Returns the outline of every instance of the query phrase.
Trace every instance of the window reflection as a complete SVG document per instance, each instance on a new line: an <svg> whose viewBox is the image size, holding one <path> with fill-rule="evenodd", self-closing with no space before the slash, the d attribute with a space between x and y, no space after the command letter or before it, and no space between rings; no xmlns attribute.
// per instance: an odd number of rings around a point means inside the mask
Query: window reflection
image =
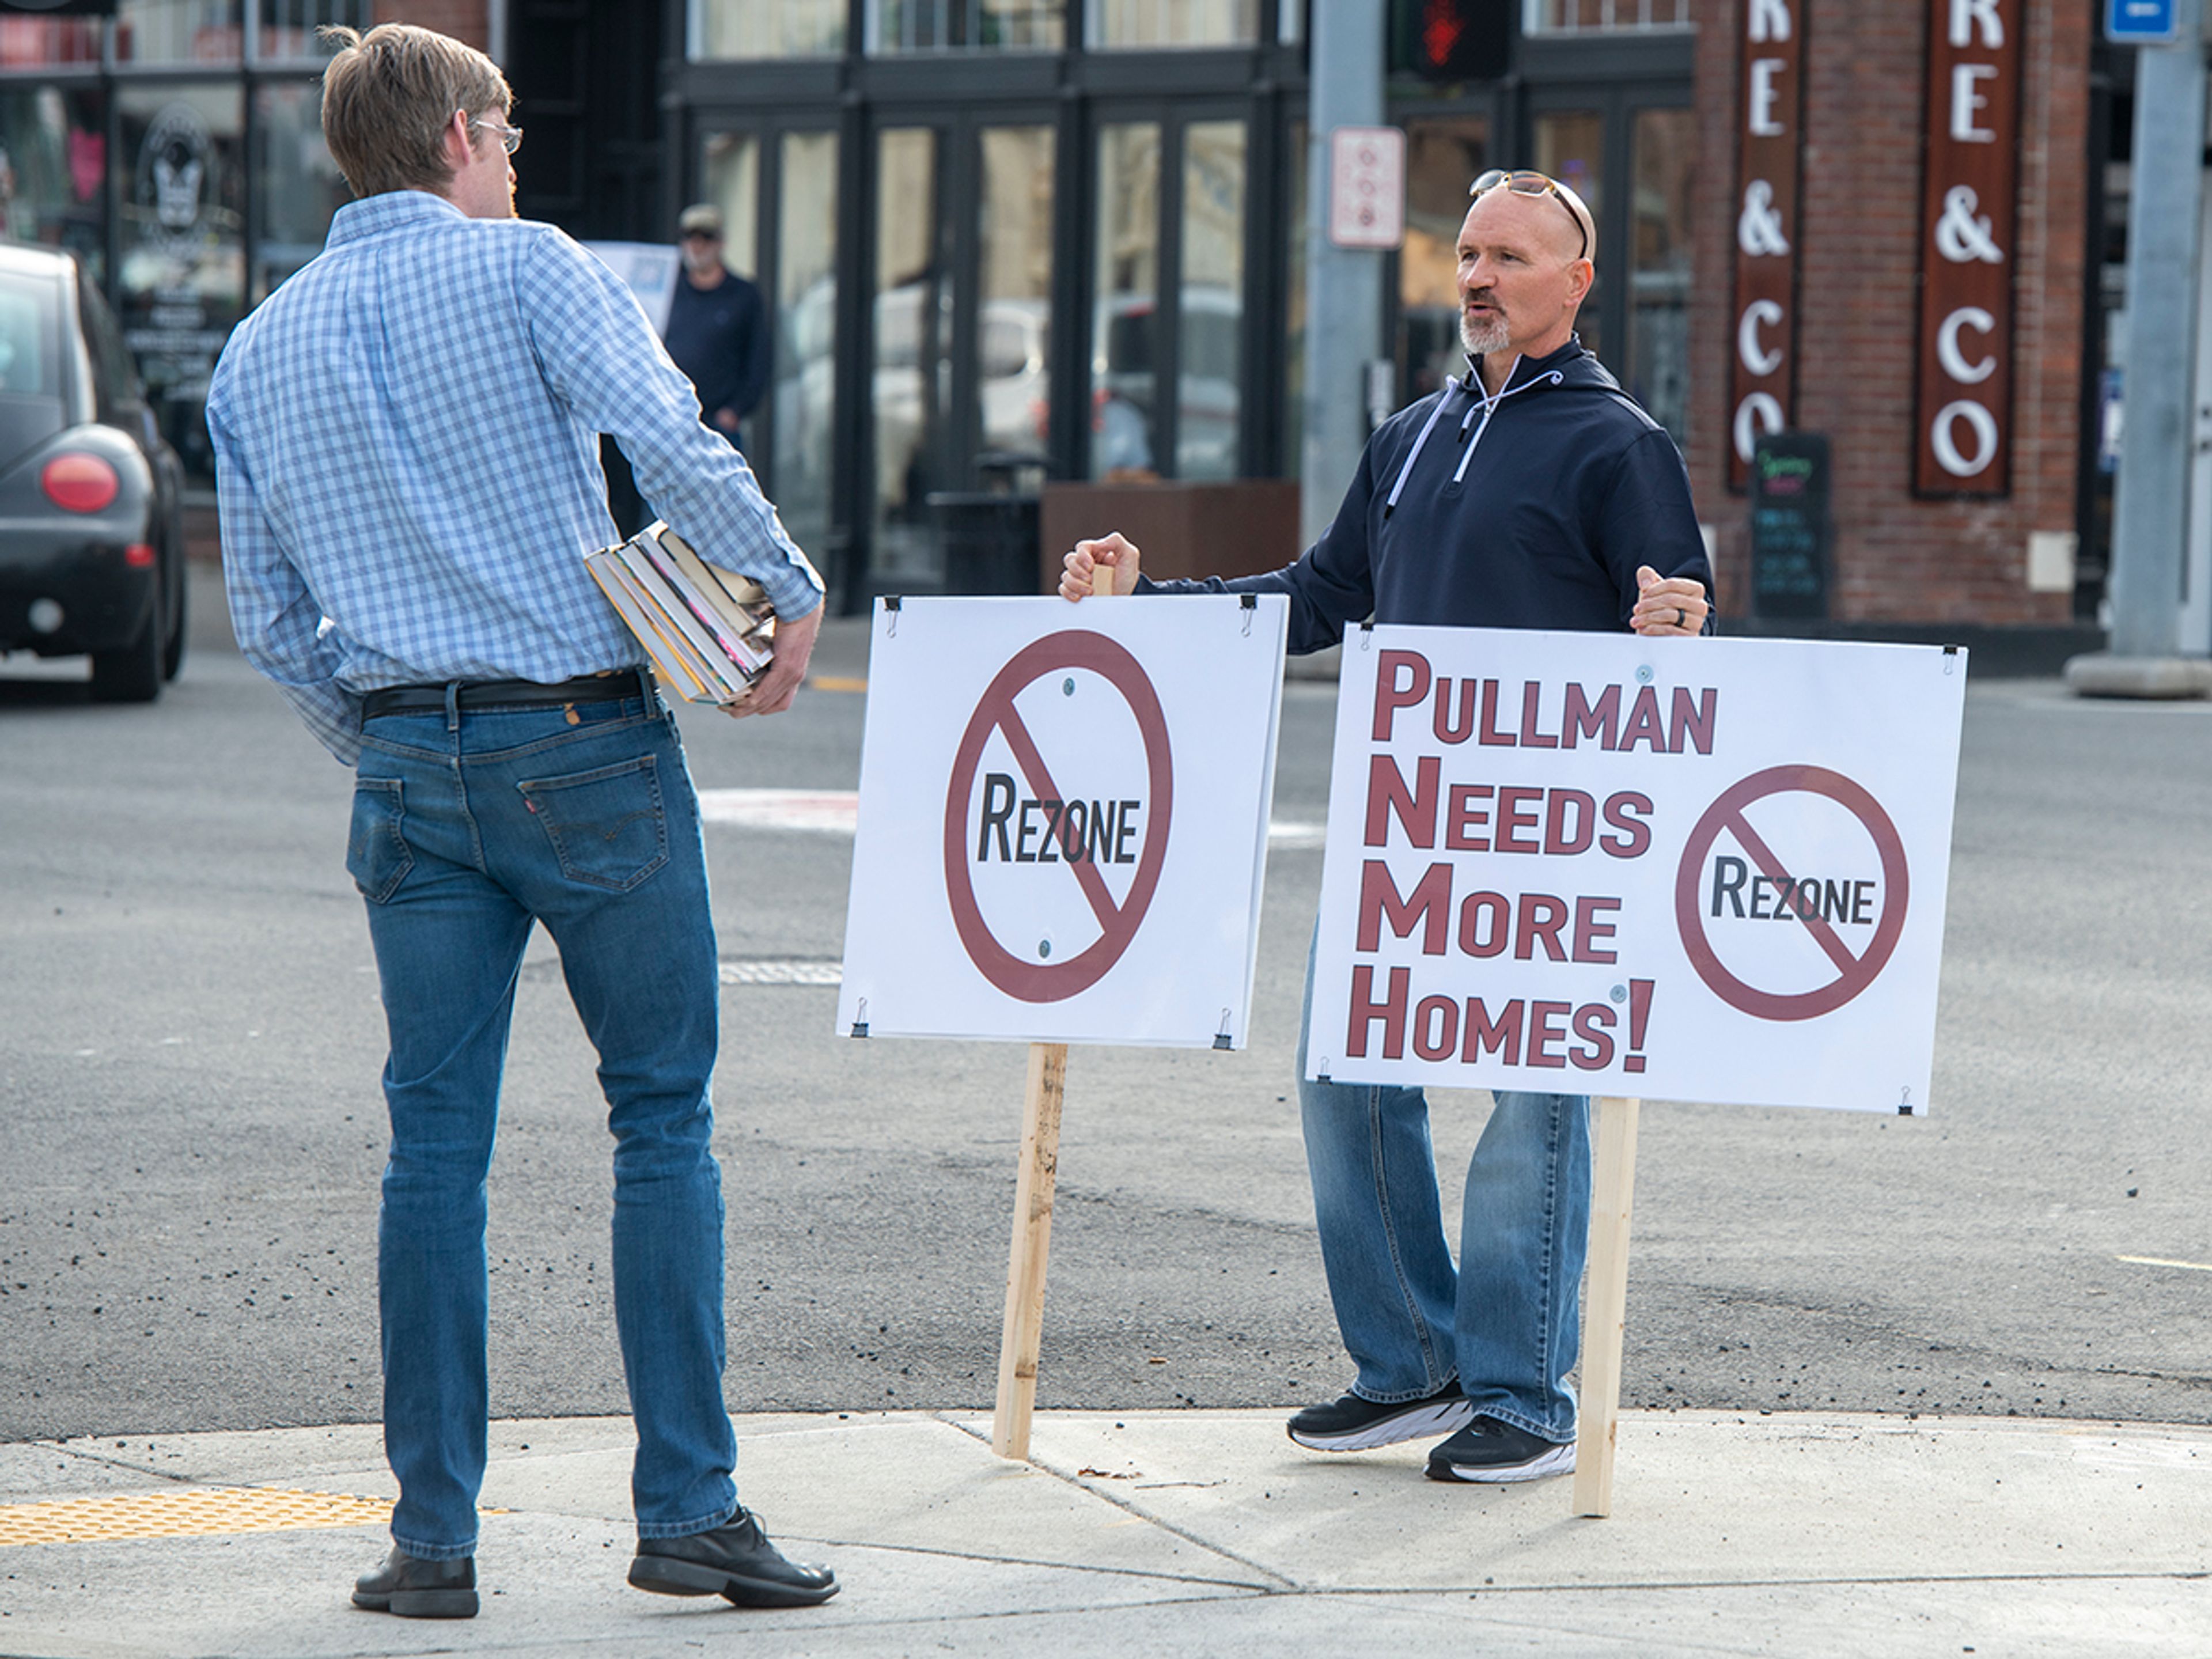
<svg viewBox="0 0 2212 1659"><path fill-rule="evenodd" d="M820 548L828 532L834 412L834 356L836 284L837 136L833 133L787 133L781 146L778 278L775 288L779 310L771 491L788 530L803 548Z"/></svg>
<svg viewBox="0 0 2212 1659"><path fill-rule="evenodd" d="M1246 130L1242 121L1193 123L1185 129L1178 347L1176 475L1185 478L1224 479L1237 476L1240 415Z"/></svg>
<svg viewBox="0 0 2212 1659"><path fill-rule="evenodd" d="M724 221L724 264L737 273L757 280L759 270L757 228L758 221L760 143L754 134L722 132L707 134L702 145L702 179L706 199L720 209Z"/></svg>
<svg viewBox="0 0 2212 1659"><path fill-rule="evenodd" d="M1482 118L1453 118L1407 123L1406 228L1400 261L1401 318L1397 354L1402 399L1410 403L1464 372L1465 360L1460 341L1457 251L1459 232L1469 206L1468 188L1474 179L1490 167L1489 125Z"/></svg>
<svg viewBox="0 0 2212 1659"><path fill-rule="evenodd" d="M1099 134L1097 154L1095 294L1091 339L1093 410L1089 471L1094 478L1147 477L1158 476L1154 336L1158 283L1158 197L1161 133L1156 123L1107 125Z"/></svg>
<svg viewBox="0 0 2212 1659"><path fill-rule="evenodd" d="M315 31L324 25L339 25L366 33L375 21L372 0L260 0L258 49L264 60L321 60L331 55L332 48L319 40Z"/></svg>
<svg viewBox="0 0 2212 1659"><path fill-rule="evenodd" d="M106 261L102 218L102 193L107 153L103 98L97 90L48 87L9 88L0 93L0 238L67 249L77 253L97 281L104 276Z"/></svg>
<svg viewBox="0 0 2212 1659"><path fill-rule="evenodd" d="M1283 474L1295 479L1302 475L1304 424L1304 379L1305 368L1307 235L1310 216L1308 199L1309 129L1303 121L1291 123L1285 153L1289 165L1287 234L1284 248L1286 301L1284 339Z"/></svg>
<svg viewBox="0 0 2212 1659"><path fill-rule="evenodd" d="M692 57L708 59L769 58L842 54L846 49L847 0L696 0L693 14Z"/></svg>
<svg viewBox="0 0 2212 1659"><path fill-rule="evenodd" d="M979 207L978 425L983 450L1041 455L1046 447L1049 405L1049 346L1055 134L1049 125L989 128L981 134L983 194Z"/></svg>
<svg viewBox="0 0 2212 1659"><path fill-rule="evenodd" d="M1058 50L1065 41L1065 0L870 0L868 51L879 53L956 49L1006 50Z"/></svg>
<svg viewBox="0 0 2212 1659"><path fill-rule="evenodd" d="M1583 199L1597 225L1605 223L1602 198L1603 118L1595 111L1545 112L1535 119L1536 168L1574 189ZM1595 257L1596 275L1581 306L1577 325L1583 344L1592 352L1603 356L1601 322L1607 255L1601 247Z"/></svg>
<svg viewBox="0 0 2212 1659"><path fill-rule="evenodd" d="M44 19L18 15L0 16L0 68L15 69L66 64L98 65L101 58L102 22L90 18Z"/></svg>
<svg viewBox="0 0 2212 1659"><path fill-rule="evenodd" d="M242 60L244 39L244 0L118 0L113 30L115 59L120 64L235 64Z"/></svg>
<svg viewBox="0 0 2212 1659"><path fill-rule="evenodd" d="M215 358L242 312L244 298L242 88L231 82L122 87L117 94L121 147L118 221L119 308L127 344L138 362L165 433L197 478L211 478L212 463L202 405Z"/></svg>
<svg viewBox="0 0 2212 1659"><path fill-rule="evenodd" d="M744 132L708 132L702 140L702 198L720 209L724 222L723 262L732 272L760 283L758 246L761 142L755 134ZM736 445L749 457L758 455L759 410L744 418ZM761 283L764 301L769 298L767 283Z"/></svg>
<svg viewBox="0 0 2212 1659"><path fill-rule="evenodd" d="M321 250L332 216L351 194L324 143L319 119L319 88L307 83L264 84L256 92L257 164L252 171L258 219L250 281L250 302L256 303Z"/></svg>
<svg viewBox="0 0 2212 1659"><path fill-rule="evenodd" d="M1259 0L1092 0L1088 9L1088 44L1096 48L1180 47L1241 45L1257 41Z"/></svg>
<svg viewBox="0 0 2212 1659"><path fill-rule="evenodd" d="M1637 112L1633 131L1635 185L1632 239L1629 389L1681 447L1687 447L1689 420L1689 297L1692 278L1692 191L1698 154L1695 112L1686 109L1646 109Z"/></svg>
<svg viewBox="0 0 2212 1659"><path fill-rule="evenodd" d="M1529 0L1523 30L1529 34L1623 33L1686 29L1693 27L1690 0Z"/></svg>
<svg viewBox="0 0 2212 1659"><path fill-rule="evenodd" d="M929 127L886 130L878 136L872 387L875 473L872 564L884 574L920 575L933 570L939 550L927 504L929 493L950 487L947 451L952 319L948 231L937 196L937 133Z"/></svg>

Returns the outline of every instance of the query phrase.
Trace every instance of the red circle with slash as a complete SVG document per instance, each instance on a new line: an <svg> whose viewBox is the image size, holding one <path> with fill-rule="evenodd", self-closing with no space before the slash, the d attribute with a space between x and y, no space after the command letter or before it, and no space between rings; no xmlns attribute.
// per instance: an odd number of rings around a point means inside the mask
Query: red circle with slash
<svg viewBox="0 0 2212 1659"><path fill-rule="evenodd" d="M1164 862L1172 803L1172 763L1166 720L1156 691L1138 660L1119 643L1097 633L1069 629L1032 642L1010 659L988 685L972 715L953 760L945 817L945 858L947 894L957 930L971 960L993 985L1008 995L1031 1004L1060 1001L1091 988L1115 966L1132 943L1156 890ZM1058 964L1030 961L1006 950L992 933L978 905L967 865L968 810L983 751L994 730L1000 732L1037 799L1064 800L1014 703L1019 694L1040 678L1073 667L1102 678L1121 695L1133 716L1145 748L1151 805L1136 872L1118 906L1091 860L1059 860L1077 880L1099 922L1101 936L1084 951Z"/></svg>
<svg viewBox="0 0 2212 1659"><path fill-rule="evenodd" d="M1909 891L1907 861L1902 839L1885 810L1863 787L1832 770L1811 765L1784 765L1755 773L1723 793L1703 815L1687 839L1678 871L1674 906L1680 938L1692 965L1710 988L1729 1005L1758 1018L1794 1022L1820 1017L1850 1002L1870 986L1893 955L1905 920ZM1786 792L1808 793L1832 799L1853 815L1871 836L1881 862L1884 902L1871 939L1863 951L1855 956L1825 918L1791 913L1837 966L1837 977L1809 992L1785 994L1764 991L1742 981L1723 966L1706 934L1699 900L1703 862L1721 832L1727 830L1770 882L1785 877L1789 872L1744 817L1744 809L1756 800Z"/></svg>

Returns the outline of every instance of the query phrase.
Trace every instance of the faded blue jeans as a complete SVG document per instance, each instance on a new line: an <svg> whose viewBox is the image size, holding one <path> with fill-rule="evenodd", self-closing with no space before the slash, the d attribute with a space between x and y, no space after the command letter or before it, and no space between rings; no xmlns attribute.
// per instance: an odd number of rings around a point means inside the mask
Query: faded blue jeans
<svg viewBox="0 0 2212 1659"><path fill-rule="evenodd" d="M391 1527L395 1543L414 1557L440 1560L473 1553L487 1436L485 1193L518 971L533 921L556 943L569 994L594 1046L614 1143L613 1284L617 1328L637 1435L632 1497L641 1536L681 1536L720 1525L734 1509L734 1435L724 1403L723 1209L708 1089L717 1049L718 970L696 801L672 719L641 696L568 706L388 715L365 722L346 864L366 899L391 1040L384 1084L392 1131L379 1221L386 1449L401 1490Z"/></svg>
<svg viewBox="0 0 2212 1659"><path fill-rule="evenodd" d="M1418 1087L1311 1082L1305 1076L1314 998L1314 959L1310 953L1297 1063L1304 1131L1326 1275L1344 1343L1357 1368L1353 1393L1383 1404L1431 1395L1456 1377L1475 1409L1554 1443L1575 1438L1576 1399L1565 1379L1578 1356L1580 1283L1586 1253L1590 1193L1588 1097L1500 1091L1470 1164L1463 1200L1460 1261L1455 1267L1445 1235L1425 1092Z"/></svg>

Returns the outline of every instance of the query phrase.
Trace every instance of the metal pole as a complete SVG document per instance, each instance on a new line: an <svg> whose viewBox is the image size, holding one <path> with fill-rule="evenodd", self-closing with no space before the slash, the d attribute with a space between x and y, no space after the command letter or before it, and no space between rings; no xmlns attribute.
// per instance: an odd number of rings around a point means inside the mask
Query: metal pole
<svg viewBox="0 0 2212 1659"><path fill-rule="evenodd" d="M2197 310L2199 217L2205 120L2206 69L2201 32L2202 0L2175 0L2180 39L2173 46L2141 47L2137 61L2130 200L2129 204L2124 426L2117 481L2112 577L2112 654L2123 658L2166 658L2181 653L2179 627L2194 424L2191 415Z"/></svg>
<svg viewBox="0 0 2212 1659"><path fill-rule="evenodd" d="M1383 119L1385 14L1382 0L1329 0L1311 9L1307 234L1307 305L1301 471L1301 516L1304 538L1309 544L1327 528L1356 469L1368 434L1364 366L1380 351L1384 257L1379 251L1337 247L1329 240L1331 131L1337 127L1380 125Z"/></svg>

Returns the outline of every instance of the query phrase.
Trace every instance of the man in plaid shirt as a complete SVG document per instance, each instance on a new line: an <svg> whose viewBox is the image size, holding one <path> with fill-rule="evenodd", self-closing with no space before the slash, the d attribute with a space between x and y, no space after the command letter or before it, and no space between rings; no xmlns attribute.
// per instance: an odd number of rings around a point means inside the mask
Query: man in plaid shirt
<svg viewBox="0 0 2212 1659"><path fill-rule="evenodd" d="M325 139L359 198L337 211L325 250L236 330L216 368L209 399L231 616L242 650L357 778L347 866L365 897L391 1036L384 1080L392 1131L379 1224L386 1449L400 1486L388 1559L357 1583L355 1602L407 1617L468 1617L478 1610L473 1559L487 1437L485 1192L516 976L533 922L548 928L599 1065L616 1144L613 1262L617 1328L639 1442L631 1485L640 1543L628 1576L640 1589L763 1606L812 1605L836 1592L832 1573L786 1560L735 1497L733 1431L724 1403L723 1212L708 1090L717 1046L718 969L696 801L672 720L581 556L611 540L597 434L611 434L631 459L643 495L707 560L761 581L779 615L775 663L731 713L782 711L801 683L822 614L822 586L735 450L702 424L696 399L623 284L558 229L514 218L512 93L489 58L431 30L390 25L336 37L322 102Z"/></svg>

